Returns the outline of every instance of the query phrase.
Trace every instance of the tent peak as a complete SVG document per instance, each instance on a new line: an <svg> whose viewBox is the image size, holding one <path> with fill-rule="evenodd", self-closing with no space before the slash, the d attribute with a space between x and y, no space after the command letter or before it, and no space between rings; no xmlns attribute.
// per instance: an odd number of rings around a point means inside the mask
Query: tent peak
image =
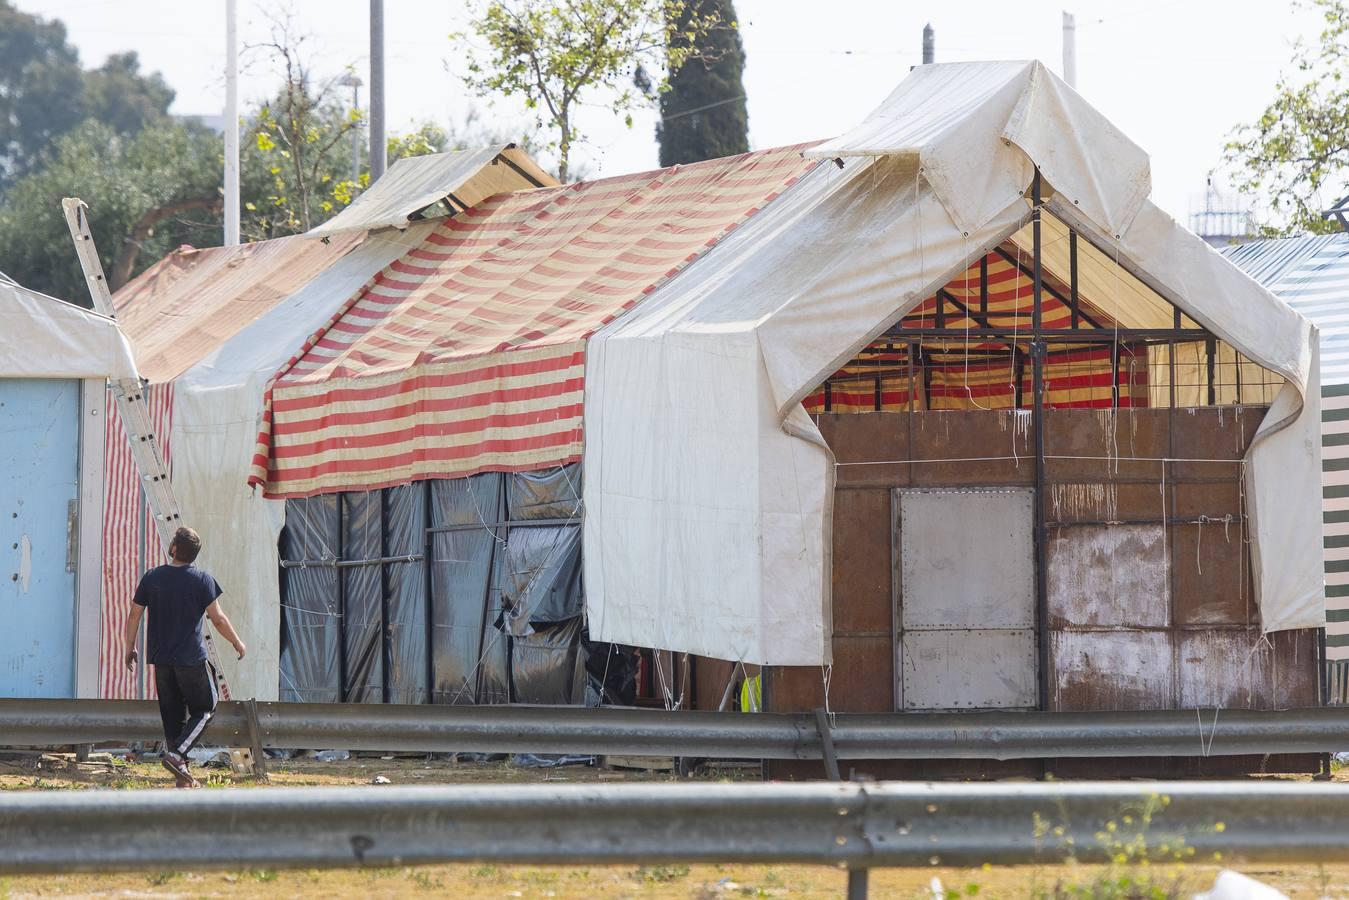
<svg viewBox="0 0 1349 900"><path fill-rule="evenodd" d="M1060 195L1103 233L1118 239L1137 216L1151 191L1148 155L1042 62L1030 60L942 63L917 67L864 121L850 131L807 152L809 157L896 156L916 158L919 170L963 233L975 233L1026 190L1037 168Z"/></svg>

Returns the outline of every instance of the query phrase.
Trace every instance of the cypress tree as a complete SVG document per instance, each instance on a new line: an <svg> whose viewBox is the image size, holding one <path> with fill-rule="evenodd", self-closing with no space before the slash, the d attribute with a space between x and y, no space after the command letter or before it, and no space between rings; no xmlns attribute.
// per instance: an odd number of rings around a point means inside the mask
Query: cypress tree
<svg viewBox="0 0 1349 900"><path fill-rule="evenodd" d="M732 0L689 0L683 16L716 16L718 22L701 41L697 51L678 69L669 74L669 90L662 94L660 102L661 121L655 130L660 147L659 161L662 167L748 152L748 120L743 82L744 53Z"/></svg>

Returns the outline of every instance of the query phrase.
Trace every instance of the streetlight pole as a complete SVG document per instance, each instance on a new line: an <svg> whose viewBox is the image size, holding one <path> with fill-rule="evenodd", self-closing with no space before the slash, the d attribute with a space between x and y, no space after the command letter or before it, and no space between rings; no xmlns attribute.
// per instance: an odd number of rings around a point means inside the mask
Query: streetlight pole
<svg viewBox="0 0 1349 900"><path fill-rule="evenodd" d="M224 246L237 246L240 241L240 201L238 88L237 0L226 0L226 99L223 122L225 151L224 156Z"/></svg>
<svg viewBox="0 0 1349 900"><path fill-rule="evenodd" d="M348 72L336 82L339 86L350 87L352 91L352 110L353 114L351 179L354 184L359 181L362 139L359 118L359 89L363 84L362 80L352 72Z"/></svg>

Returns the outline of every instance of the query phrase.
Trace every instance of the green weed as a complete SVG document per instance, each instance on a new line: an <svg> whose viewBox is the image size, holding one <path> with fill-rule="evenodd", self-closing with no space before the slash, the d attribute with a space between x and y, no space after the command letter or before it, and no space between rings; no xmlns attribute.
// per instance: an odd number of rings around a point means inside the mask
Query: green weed
<svg viewBox="0 0 1349 900"><path fill-rule="evenodd" d="M658 865L656 866L643 866L636 869L632 876L637 880L648 883L667 883L687 877L690 871L689 866L668 866Z"/></svg>

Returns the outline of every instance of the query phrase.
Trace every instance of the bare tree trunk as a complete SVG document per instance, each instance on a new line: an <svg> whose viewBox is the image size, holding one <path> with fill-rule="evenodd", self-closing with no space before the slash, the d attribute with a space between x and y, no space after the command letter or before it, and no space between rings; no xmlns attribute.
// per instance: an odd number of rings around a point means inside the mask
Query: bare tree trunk
<svg viewBox="0 0 1349 900"><path fill-rule="evenodd" d="M205 197L179 201L152 208L138 219L125 241L114 263L109 281L110 290L115 292L129 280L142 245L152 232L155 225L167 218L182 213L195 210L218 211L222 205L221 197Z"/></svg>
<svg viewBox="0 0 1349 900"><path fill-rule="evenodd" d="M562 184L568 183L569 169L570 135L569 116L564 112L558 119L561 135L558 147L559 152L558 181Z"/></svg>

